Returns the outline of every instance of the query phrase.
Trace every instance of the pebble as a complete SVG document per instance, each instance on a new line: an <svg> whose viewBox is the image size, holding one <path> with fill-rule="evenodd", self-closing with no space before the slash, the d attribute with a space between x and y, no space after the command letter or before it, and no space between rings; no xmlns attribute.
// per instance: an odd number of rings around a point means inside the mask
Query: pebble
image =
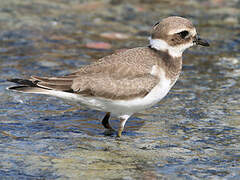
<svg viewBox="0 0 240 180"><path fill-rule="evenodd" d="M117 32L105 32L100 34L101 37L114 40L118 39L122 40L123 39L128 39L130 36L129 35Z"/></svg>
<svg viewBox="0 0 240 180"><path fill-rule="evenodd" d="M118 53L123 52L129 50L126 48L122 48L124 49L118 49L114 51L114 53Z"/></svg>
<svg viewBox="0 0 240 180"><path fill-rule="evenodd" d="M104 42L90 42L86 44L86 47L92 49L111 49L112 48L111 44Z"/></svg>
<svg viewBox="0 0 240 180"><path fill-rule="evenodd" d="M237 17L227 17L229 18L225 18L224 21L225 23L230 24L238 24L239 23Z"/></svg>

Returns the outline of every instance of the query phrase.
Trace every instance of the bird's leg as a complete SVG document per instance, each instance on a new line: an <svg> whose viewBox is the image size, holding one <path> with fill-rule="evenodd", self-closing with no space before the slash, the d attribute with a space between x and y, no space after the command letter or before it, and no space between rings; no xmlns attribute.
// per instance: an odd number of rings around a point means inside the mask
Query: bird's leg
<svg viewBox="0 0 240 180"><path fill-rule="evenodd" d="M128 119L130 116L126 115L125 115L121 117L120 118L120 123L118 131L117 136L118 137L120 138L122 134L122 132L124 129L125 124Z"/></svg>
<svg viewBox="0 0 240 180"><path fill-rule="evenodd" d="M111 115L110 111L109 113L108 111L102 120L102 124L105 128L110 130L114 130L109 123L109 120Z"/></svg>

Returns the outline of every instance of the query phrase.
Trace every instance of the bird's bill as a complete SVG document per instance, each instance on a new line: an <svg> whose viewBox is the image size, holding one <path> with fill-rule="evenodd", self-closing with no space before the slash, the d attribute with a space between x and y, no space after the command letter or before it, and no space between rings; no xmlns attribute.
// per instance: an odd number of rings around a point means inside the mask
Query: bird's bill
<svg viewBox="0 0 240 180"><path fill-rule="evenodd" d="M206 46L210 46L210 44L206 41L208 40L205 40L199 37L196 37L194 41L195 44L197 45Z"/></svg>

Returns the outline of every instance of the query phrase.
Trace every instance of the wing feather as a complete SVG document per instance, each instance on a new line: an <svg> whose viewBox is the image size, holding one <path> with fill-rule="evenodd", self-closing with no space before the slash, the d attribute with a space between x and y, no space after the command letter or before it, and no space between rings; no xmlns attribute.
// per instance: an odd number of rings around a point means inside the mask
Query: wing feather
<svg viewBox="0 0 240 180"><path fill-rule="evenodd" d="M157 84L160 80L158 78L149 74L145 75L137 76L133 78L116 79L109 76L94 76L96 75L89 76L82 78L78 78L74 79L72 86L73 91L86 96L92 96L108 98L115 99L130 99L136 97L142 97L149 93Z"/></svg>
<svg viewBox="0 0 240 180"><path fill-rule="evenodd" d="M159 82L159 77L152 76L150 73L152 69L153 65L155 65L157 61L154 58L153 52L148 48L136 48L108 56L101 59L95 63L85 66L84 66L77 71L68 75L60 77L43 77L33 76L28 80L22 80L16 79L14 82L34 88L42 88L50 90L54 90L72 92L78 93L85 96L92 96L108 98L119 99L127 99L132 98L136 96L143 96L150 92L153 87Z"/></svg>

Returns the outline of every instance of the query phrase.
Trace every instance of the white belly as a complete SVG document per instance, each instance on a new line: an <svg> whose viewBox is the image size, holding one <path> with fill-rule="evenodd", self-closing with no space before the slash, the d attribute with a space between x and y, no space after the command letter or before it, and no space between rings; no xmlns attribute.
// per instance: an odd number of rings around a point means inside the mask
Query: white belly
<svg viewBox="0 0 240 180"><path fill-rule="evenodd" d="M144 97L139 97L134 99L126 100L113 100L97 97L86 97L76 94L59 91L53 91L51 95L52 95L65 99L77 102L81 102L79 103L93 109L107 112L111 112L117 116L128 115L132 115L132 114L145 109L149 108L160 101L164 96L166 96L169 91L171 87L170 84L170 80L168 81L162 82L152 89L148 95Z"/></svg>

